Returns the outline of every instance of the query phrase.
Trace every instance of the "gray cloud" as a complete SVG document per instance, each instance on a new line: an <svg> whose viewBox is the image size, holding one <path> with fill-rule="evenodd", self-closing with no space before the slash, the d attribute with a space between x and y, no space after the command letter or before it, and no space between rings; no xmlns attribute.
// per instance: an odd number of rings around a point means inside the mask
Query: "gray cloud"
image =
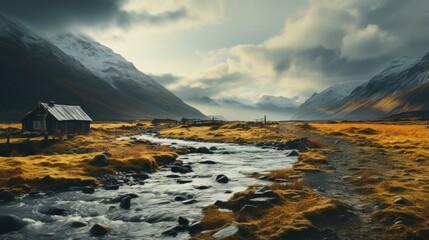
<svg viewBox="0 0 429 240"><path fill-rule="evenodd" d="M126 28L135 23L152 24L163 24L172 21L176 21L180 19L189 17L186 9L182 7L172 11L168 11L152 14L146 11L138 12L134 12L124 11L121 7L129 1L125 0L74 0L70 1L62 0L4 0L0 2L0 12L10 17L13 17L36 29L55 31L62 30L67 27L76 25L104 27L117 26Z"/></svg>
<svg viewBox="0 0 429 240"><path fill-rule="evenodd" d="M412 0L408 1L394 0L377 0L371 1L349 0L331 0L329 1L311 1L309 6L302 16L294 19L287 19L282 33L272 37L258 45L238 45L227 50L223 49L219 51L220 59L228 59L222 63L228 65L224 74L230 74L232 69L243 74L242 81L243 85L254 83L263 76L264 82L259 85L271 84L281 89L291 98L291 87L296 87L292 94L307 94L311 88L319 88L319 91L328 86L337 83L358 80L367 80L387 66L393 59L404 56L421 57L429 51L429 35L425 30L429 21L429 5L426 0ZM260 88L255 88L256 96Z"/></svg>
<svg viewBox="0 0 429 240"><path fill-rule="evenodd" d="M169 74L157 76L151 75L151 77L171 90L181 98L185 100L191 100L205 97L207 96L212 97L218 95L219 92L223 92L226 89L234 89L235 84L241 85L243 78L242 74L236 73L231 74L225 74L221 76L215 77L200 78L192 80L181 77L176 76ZM194 85L193 82L198 82L201 84Z"/></svg>

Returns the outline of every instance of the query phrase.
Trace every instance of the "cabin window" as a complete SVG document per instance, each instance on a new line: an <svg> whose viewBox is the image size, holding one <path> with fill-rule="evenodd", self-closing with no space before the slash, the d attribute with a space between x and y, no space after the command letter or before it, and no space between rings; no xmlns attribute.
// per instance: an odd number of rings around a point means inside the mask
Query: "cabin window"
<svg viewBox="0 0 429 240"><path fill-rule="evenodd" d="M41 121L36 121L38 120L34 121L33 122L33 129L36 130L41 130L42 126Z"/></svg>

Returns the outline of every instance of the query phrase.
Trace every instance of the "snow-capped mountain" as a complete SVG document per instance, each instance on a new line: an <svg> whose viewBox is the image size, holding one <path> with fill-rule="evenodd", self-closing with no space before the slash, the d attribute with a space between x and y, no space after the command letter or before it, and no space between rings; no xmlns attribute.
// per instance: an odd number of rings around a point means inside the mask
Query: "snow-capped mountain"
<svg viewBox="0 0 429 240"><path fill-rule="evenodd" d="M407 57L396 59L385 69L368 81L363 83L359 82L348 83L332 86L318 94L314 94L311 98L301 105L294 118L301 119L370 119L383 117L394 114L415 111L425 111L429 110L429 53L420 59Z"/></svg>
<svg viewBox="0 0 429 240"><path fill-rule="evenodd" d="M382 78L393 77L398 74L412 66L416 64L417 64L420 59L413 57L404 56L404 57L394 59L387 68L383 70L380 74L377 75L378 78Z"/></svg>
<svg viewBox="0 0 429 240"><path fill-rule="evenodd" d="M47 101L53 100L59 103L81 105L93 119L121 119L168 118L179 118L184 117L201 118L206 117L195 109L187 105L170 92L143 74L138 75L138 71L127 61L107 48L89 41L87 39L73 45L65 52L49 41L39 36L25 27L10 20L0 14L0 78L2 89L0 96L0 119L17 120L34 107L39 100ZM72 44L72 35L68 35L68 43ZM80 52L72 55L72 48ZM107 55L112 56L106 60Z"/></svg>
<svg viewBox="0 0 429 240"><path fill-rule="evenodd" d="M289 98L281 96L263 95L259 100L256 105L261 108L275 109L279 109L279 110L283 109L287 109L289 110L298 108L302 103L306 101L307 98L298 96L292 97L294 98Z"/></svg>
<svg viewBox="0 0 429 240"><path fill-rule="evenodd" d="M224 106L244 108L251 109L257 109L271 111L278 111L280 112L285 110L290 111L295 109L309 98L297 96L290 98L280 96L264 95L259 98L257 102L253 102L247 101L243 99L230 97L218 98L203 97L187 99L190 102L215 106Z"/></svg>
<svg viewBox="0 0 429 240"><path fill-rule="evenodd" d="M413 60L409 58L405 58L401 61L396 60L386 69L374 77L367 83L359 87L343 100L339 105L332 109L332 117L344 119L363 119L383 117L389 115L412 111L425 111L429 110L429 87L429 52L422 58Z"/></svg>
<svg viewBox="0 0 429 240"><path fill-rule="evenodd" d="M352 81L354 82L349 82L337 84L331 86L319 93L314 93L309 99L299 106L295 114L295 118L300 119L322 119L328 117L329 109L337 105L354 90L360 85L364 83L360 81Z"/></svg>
<svg viewBox="0 0 429 240"><path fill-rule="evenodd" d="M122 82L127 81L133 82L156 91L160 90L165 91L163 87L155 81L138 70L135 66L120 55L115 53L111 49L96 42L85 36L77 36L70 33L58 35L50 40L65 53L73 57L79 61L95 75L108 82L114 87L115 87Z"/></svg>

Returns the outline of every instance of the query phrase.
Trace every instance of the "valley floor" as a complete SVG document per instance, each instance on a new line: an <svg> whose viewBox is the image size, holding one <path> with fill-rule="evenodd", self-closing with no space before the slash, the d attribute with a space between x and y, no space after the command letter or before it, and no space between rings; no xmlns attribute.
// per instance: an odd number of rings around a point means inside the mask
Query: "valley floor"
<svg viewBox="0 0 429 240"><path fill-rule="evenodd" d="M4 157L0 157L0 190L9 190L13 192L28 192L43 189L64 189L70 186L97 185L99 176L120 171L152 171L162 164L174 161L179 151L169 147L157 145L144 140L117 140L117 137L134 135L149 130L157 130L161 137L205 141L250 144L281 149L299 149L298 161L294 163L293 168L257 173L253 176L267 181L266 187L254 186L236 194L227 202L219 201L205 209L203 220L192 227L192 239L214 239L213 234L222 235L226 239L429 239L429 130L426 122L281 122L267 123L230 122L209 126L197 126L187 125L155 127L147 122L125 122L121 123L94 123L89 135L45 142L43 138L35 138L28 142L24 139L14 137L6 150L6 139L4 135L0 138L0 148ZM90 164L95 156L103 153L112 155L106 168ZM5 130L12 128L19 129L18 125L2 124L0 128L0 133L4 134ZM254 195L263 196L264 201L254 202Z"/></svg>
<svg viewBox="0 0 429 240"><path fill-rule="evenodd" d="M285 141L294 138L307 138L312 144L301 149L299 158L292 169L281 170L256 175L273 182L268 188L273 191L266 196L277 200L273 203L256 205L253 209L254 202L248 201L261 190L258 185L234 196L226 203L218 203L207 208L200 229L205 231L193 235L193 239L213 239L213 234L229 226L237 226L238 232L225 239L304 239L427 239L429 235L429 131L425 122L332 122L297 123L286 122L260 126L242 123L231 123L216 127L179 127L160 131L163 136L214 141L261 143L260 145L270 145L272 141Z"/></svg>

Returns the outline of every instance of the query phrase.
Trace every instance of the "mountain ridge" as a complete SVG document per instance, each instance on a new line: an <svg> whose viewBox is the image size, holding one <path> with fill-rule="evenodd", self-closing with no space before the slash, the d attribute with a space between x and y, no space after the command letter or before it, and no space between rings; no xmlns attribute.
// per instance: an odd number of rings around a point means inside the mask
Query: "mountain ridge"
<svg viewBox="0 0 429 240"><path fill-rule="evenodd" d="M312 97L299 107L294 118L303 120L326 119L353 119L358 120L380 118L409 111L424 111L428 109L429 95L425 95L428 87L427 84L429 73L429 53L423 57L418 59L409 57L404 57L393 60L390 65L369 80L356 85L351 84L346 87L342 93L338 89L338 84L330 87L319 93L315 93Z"/></svg>
<svg viewBox="0 0 429 240"><path fill-rule="evenodd" d="M0 77L1 84L7 91L0 96L0 108L1 112L0 119L5 120L18 120L27 112L32 109L39 100L47 101L54 100L59 103L66 104L81 105L95 120L113 120L190 117L195 118L206 118L202 113L186 104L163 87L159 88L161 94L142 91L142 86L116 78L117 89L115 88L81 63L78 59L67 54L51 42L31 31L25 27L0 15ZM130 89L130 93L125 92Z"/></svg>

